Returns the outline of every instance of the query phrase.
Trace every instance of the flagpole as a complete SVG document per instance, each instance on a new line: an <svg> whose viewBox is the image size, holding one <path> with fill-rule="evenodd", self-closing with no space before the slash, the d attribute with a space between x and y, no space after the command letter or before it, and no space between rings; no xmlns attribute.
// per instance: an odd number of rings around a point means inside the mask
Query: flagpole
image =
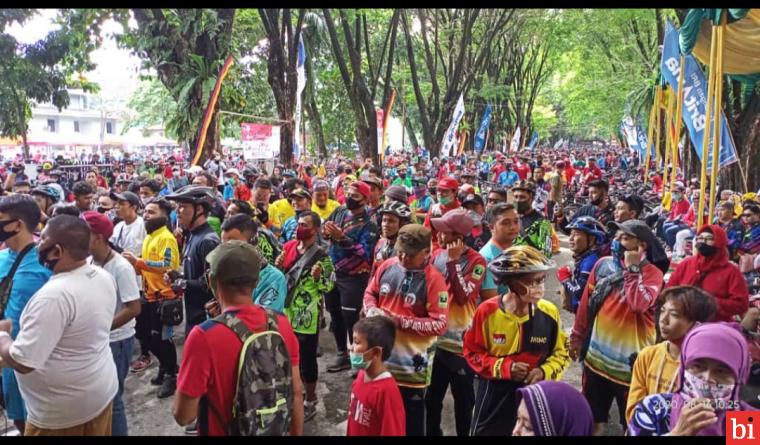
<svg viewBox="0 0 760 445"><path fill-rule="evenodd" d="M487 150L487 146L489 139L490 133L490 129L487 129L486 137L485 140L483 148L481 152Z"/></svg>

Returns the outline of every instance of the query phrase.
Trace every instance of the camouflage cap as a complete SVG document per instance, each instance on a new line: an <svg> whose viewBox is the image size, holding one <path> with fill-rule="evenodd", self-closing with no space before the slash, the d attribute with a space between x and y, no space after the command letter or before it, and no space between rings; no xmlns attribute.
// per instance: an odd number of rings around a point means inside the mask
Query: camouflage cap
<svg viewBox="0 0 760 445"><path fill-rule="evenodd" d="M222 284L247 284L252 283L254 286L258 282L261 266L264 261L260 253L253 245L240 241L234 240L220 244L206 256L206 260L209 265L209 269L212 276ZM249 278L247 282L242 278Z"/></svg>
<svg viewBox="0 0 760 445"><path fill-rule="evenodd" d="M414 255L424 249L430 248L431 244L431 231L420 224L407 224L399 230L395 248L398 252L402 252L409 255Z"/></svg>

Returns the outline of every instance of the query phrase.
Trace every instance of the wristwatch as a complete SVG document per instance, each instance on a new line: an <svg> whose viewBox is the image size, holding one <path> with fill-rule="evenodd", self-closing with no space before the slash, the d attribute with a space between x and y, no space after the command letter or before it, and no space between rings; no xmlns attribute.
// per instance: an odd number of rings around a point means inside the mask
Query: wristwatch
<svg viewBox="0 0 760 445"><path fill-rule="evenodd" d="M640 273L641 270L640 265L636 264L632 265L631 265L627 268L628 272L633 273Z"/></svg>

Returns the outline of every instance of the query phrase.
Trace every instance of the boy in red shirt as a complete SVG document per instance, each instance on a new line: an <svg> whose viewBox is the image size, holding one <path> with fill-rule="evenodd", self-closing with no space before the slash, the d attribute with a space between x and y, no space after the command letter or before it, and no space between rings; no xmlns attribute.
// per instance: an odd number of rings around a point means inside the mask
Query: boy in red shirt
<svg viewBox="0 0 760 445"><path fill-rule="evenodd" d="M239 336L225 325L212 320L207 320L192 329L186 340L179 373L173 413L178 424L186 425L197 418L199 435L226 435L232 421L232 410L237 384L238 361L242 346ZM220 245L205 257L210 267L209 286L214 294L223 312L231 314L246 325L249 330L257 332L267 325L268 314L264 308L253 304L251 295L258 282L262 259L254 246L238 241L231 241ZM276 314L278 330L284 341L290 360L292 379L292 405L290 431L291 436L302 436L304 410L303 391L299 368L299 344L288 320L283 314Z"/></svg>
<svg viewBox="0 0 760 445"><path fill-rule="evenodd" d="M384 363L389 357L395 341L395 325L388 317L377 316L369 318L364 318L355 324L353 330L353 350L350 355L353 368L360 370L352 386L347 427L347 436L404 436L406 432L405 411L399 387Z"/></svg>

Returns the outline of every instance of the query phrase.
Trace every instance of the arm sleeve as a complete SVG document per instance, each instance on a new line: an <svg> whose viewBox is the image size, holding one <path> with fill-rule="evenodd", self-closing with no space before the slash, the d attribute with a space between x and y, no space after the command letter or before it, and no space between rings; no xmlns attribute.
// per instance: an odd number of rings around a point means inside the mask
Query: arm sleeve
<svg viewBox="0 0 760 445"><path fill-rule="evenodd" d="M130 265L126 263L118 272L114 277L118 291L118 296L123 303L125 303L139 299L140 295L136 279L135 281L133 271Z"/></svg>
<svg viewBox="0 0 760 445"><path fill-rule="evenodd" d="M140 271L145 271L153 273L164 273L173 269L173 265L177 263L179 254L178 249L167 242L163 244L160 248L164 253L161 261L150 261L139 258L135 264L135 268Z"/></svg>
<svg viewBox="0 0 760 445"><path fill-rule="evenodd" d="M640 273L623 272L624 284L624 294L629 306L634 313L643 313L649 310L655 303L662 286L662 272L658 270L655 266L649 264L642 269Z"/></svg>
<svg viewBox="0 0 760 445"><path fill-rule="evenodd" d="M203 258L204 264L204 271L207 267L205 260L206 256L219 245L218 240L208 238L201 241L200 246L200 257ZM193 279L188 279L186 291L205 291L205 286L199 276L199 278Z"/></svg>
<svg viewBox="0 0 760 445"><path fill-rule="evenodd" d="M628 396L626 410L626 421L630 422L635 408L648 394L646 385L648 366L648 354L639 354L632 368L632 376Z"/></svg>
<svg viewBox="0 0 760 445"><path fill-rule="evenodd" d="M372 264L372 252L376 239L376 233L373 231L371 226L368 224L362 228L356 241L349 238L339 241L338 244L342 249L345 255L345 258L352 256L360 257L369 264Z"/></svg>
<svg viewBox="0 0 760 445"><path fill-rule="evenodd" d="M590 296L596 284L595 271L600 261L597 261L590 275L586 285L583 291L576 315L570 338L570 342L577 347L580 347L585 340L589 326L588 325L588 306Z"/></svg>
<svg viewBox="0 0 760 445"><path fill-rule="evenodd" d="M718 310L716 315L716 319L721 320L731 320L734 315L742 315L746 313L749 308L749 292L747 282L743 275L735 265L729 269L731 272L726 284L728 287L728 297L717 299L718 306Z"/></svg>
<svg viewBox="0 0 760 445"><path fill-rule="evenodd" d="M593 262L584 260L577 266L580 270L577 273L577 278L573 277L563 282L562 285L571 301L575 302L580 300L594 265Z"/></svg>
<svg viewBox="0 0 760 445"><path fill-rule="evenodd" d="M479 256L472 264L468 265L468 271L464 273L459 263L451 261L446 264L448 275L447 281L455 302L459 305L464 305L469 301L478 297L483 280L483 273L485 269L485 262L483 258ZM478 274L474 274L476 266L480 272Z"/></svg>
<svg viewBox="0 0 760 445"><path fill-rule="evenodd" d="M558 310L552 317L556 320L558 330L554 347L552 353L540 367L544 373L546 380L552 380L559 381L565 370L569 367L571 362L567 348L567 337L565 333L562 329L561 322Z"/></svg>
<svg viewBox="0 0 760 445"><path fill-rule="evenodd" d="M10 354L14 361L28 368L37 369L44 367L53 350L60 340L64 331L73 318L74 309L66 298L59 296L55 298L43 298L39 296L30 300L23 312L20 322L22 328L10 348Z"/></svg>
<svg viewBox="0 0 760 445"><path fill-rule="evenodd" d="M398 326L400 330L413 332L421 336L439 336L445 334L447 327L448 305L448 291L442 275L438 274L426 273L426 277L428 281L427 294L427 317L419 317L404 315L398 315Z"/></svg>
<svg viewBox="0 0 760 445"><path fill-rule="evenodd" d="M196 327L189 334L185 343L184 350L177 380L177 389L182 393L190 397L200 397L208 392L208 387L211 376L211 351L205 336L200 329Z"/></svg>
<svg viewBox="0 0 760 445"><path fill-rule="evenodd" d="M390 391L379 393L381 399L378 404L378 413L382 416L380 424L380 436L406 436L406 419L403 401L398 390Z"/></svg>
<svg viewBox="0 0 760 445"><path fill-rule="evenodd" d="M488 316L486 306L481 305L476 311L472 323L472 327L465 332L463 339L463 354L470 367L480 376L487 379L508 380L511 378L511 370L512 359L508 357L500 357L492 356L488 350L487 343L486 321Z"/></svg>

